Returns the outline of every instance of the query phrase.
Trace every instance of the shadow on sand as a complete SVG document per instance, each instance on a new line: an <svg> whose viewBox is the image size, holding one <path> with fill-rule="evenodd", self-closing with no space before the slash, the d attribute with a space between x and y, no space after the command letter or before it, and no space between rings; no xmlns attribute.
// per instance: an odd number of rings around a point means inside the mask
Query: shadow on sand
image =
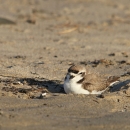
<svg viewBox="0 0 130 130"><path fill-rule="evenodd" d="M112 92L120 91L121 90L125 90L129 88L128 84L130 83L130 80L126 80L122 82L119 82L115 85L112 86L109 91Z"/></svg>
<svg viewBox="0 0 130 130"><path fill-rule="evenodd" d="M27 82L25 83L31 86L41 87L42 89L42 87L47 89L49 92L54 93L65 93L63 87L63 83L62 85L61 81L57 80L49 80L42 78L44 79L40 79L26 78L20 78L22 79L17 79L22 83Z"/></svg>

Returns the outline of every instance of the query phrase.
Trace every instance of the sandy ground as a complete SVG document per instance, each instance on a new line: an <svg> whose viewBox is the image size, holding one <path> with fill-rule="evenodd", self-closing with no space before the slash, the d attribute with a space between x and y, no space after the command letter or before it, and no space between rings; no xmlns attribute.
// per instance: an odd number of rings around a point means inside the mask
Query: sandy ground
<svg viewBox="0 0 130 130"><path fill-rule="evenodd" d="M0 80L0 130L44 130L55 130L68 129L66 130L79 129L92 130L96 129L115 130L119 129L128 130L130 129L130 0L57 0L0 0ZM102 74L121 76L120 82L105 92L102 96L94 95L66 95L62 87L64 78L67 70L71 65L76 63L83 64L91 68L96 70ZM44 92L48 93L46 97L39 96Z"/></svg>

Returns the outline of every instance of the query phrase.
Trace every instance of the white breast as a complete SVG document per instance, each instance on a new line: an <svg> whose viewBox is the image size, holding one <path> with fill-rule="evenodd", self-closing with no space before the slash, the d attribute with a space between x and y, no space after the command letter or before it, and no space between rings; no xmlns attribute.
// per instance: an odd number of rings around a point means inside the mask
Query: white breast
<svg viewBox="0 0 130 130"><path fill-rule="evenodd" d="M78 94L90 94L90 92L82 88L81 84L78 84L77 82L79 79L77 81L76 77L70 80L69 79L68 75L67 78L64 82L64 89L67 94L69 93Z"/></svg>

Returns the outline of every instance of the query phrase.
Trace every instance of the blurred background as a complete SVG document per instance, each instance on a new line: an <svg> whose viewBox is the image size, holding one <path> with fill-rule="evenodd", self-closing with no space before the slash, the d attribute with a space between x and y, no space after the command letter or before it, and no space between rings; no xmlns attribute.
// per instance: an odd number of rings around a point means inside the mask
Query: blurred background
<svg viewBox="0 0 130 130"><path fill-rule="evenodd" d="M65 71L71 64L78 63L89 65L96 68L102 72L106 71L108 73L117 73L121 74L129 68L130 61L129 60L130 50L129 52L130 42L130 1L128 0L70 0L16 0L0 0L0 62L1 72L16 75L21 75L25 77L31 77L35 76L44 77L52 79L64 79Z"/></svg>

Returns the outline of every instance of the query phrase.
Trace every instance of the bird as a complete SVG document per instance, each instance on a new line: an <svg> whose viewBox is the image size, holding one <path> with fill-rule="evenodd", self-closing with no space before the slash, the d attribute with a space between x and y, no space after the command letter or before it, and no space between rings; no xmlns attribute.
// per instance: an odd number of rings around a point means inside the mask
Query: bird
<svg viewBox="0 0 130 130"><path fill-rule="evenodd" d="M86 67L82 65L72 65L68 70L68 71L64 80L64 85L63 85L65 93L70 94L68 93L75 94L99 94L99 95L103 93L107 88L111 86L116 82L118 82L118 81L120 77L118 76L108 76L102 75L97 72L93 72L91 69Z"/></svg>

